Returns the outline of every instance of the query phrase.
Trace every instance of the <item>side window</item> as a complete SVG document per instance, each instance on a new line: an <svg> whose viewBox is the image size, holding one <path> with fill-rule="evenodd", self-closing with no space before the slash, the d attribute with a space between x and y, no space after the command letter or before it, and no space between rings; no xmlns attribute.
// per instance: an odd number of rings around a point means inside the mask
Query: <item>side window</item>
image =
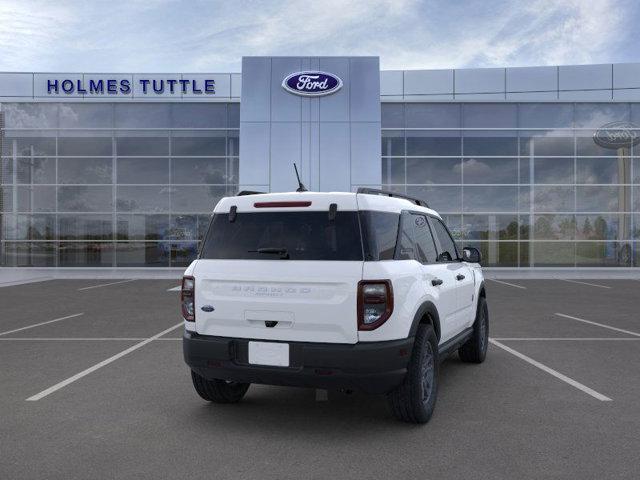
<svg viewBox="0 0 640 480"><path fill-rule="evenodd" d="M434 218L430 218L430 222L438 244L438 257L437 261L444 262L458 260L458 256L454 241L443 223L438 219Z"/></svg>
<svg viewBox="0 0 640 480"><path fill-rule="evenodd" d="M432 263L436 261L437 253L436 248L426 216L415 214L411 214L413 226L416 248L416 259L422 263Z"/></svg>
<svg viewBox="0 0 640 480"><path fill-rule="evenodd" d="M401 216L401 224L395 257L398 260L408 260L417 259L415 249L415 245L413 225L413 215L407 212L403 212Z"/></svg>

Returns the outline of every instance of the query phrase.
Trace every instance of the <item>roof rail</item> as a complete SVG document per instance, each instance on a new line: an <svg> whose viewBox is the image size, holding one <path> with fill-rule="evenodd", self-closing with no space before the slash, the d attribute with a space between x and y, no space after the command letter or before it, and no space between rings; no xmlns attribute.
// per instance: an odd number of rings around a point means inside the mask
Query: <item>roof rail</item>
<svg viewBox="0 0 640 480"><path fill-rule="evenodd" d="M236 196L243 196L252 195L263 194L266 192L255 191L245 190L241 190L243 191L239 191Z"/></svg>
<svg viewBox="0 0 640 480"><path fill-rule="evenodd" d="M429 208L428 204L424 201L420 199L406 195L394 192L379 189L375 189L366 187L360 187L356 190L358 194L364 194L379 195L403 199L411 201L417 205L422 207Z"/></svg>

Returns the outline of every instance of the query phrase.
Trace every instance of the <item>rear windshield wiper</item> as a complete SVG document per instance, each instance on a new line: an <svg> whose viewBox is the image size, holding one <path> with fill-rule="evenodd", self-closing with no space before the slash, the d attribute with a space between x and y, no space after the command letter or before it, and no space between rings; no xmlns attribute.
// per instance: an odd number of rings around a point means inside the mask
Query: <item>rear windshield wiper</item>
<svg viewBox="0 0 640 480"><path fill-rule="evenodd" d="M286 248L278 247L266 247L262 248L259 248L255 250L248 250L249 253L271 254L275 254L280 255L281 259L289 259L290 257L288 252Z"/></svg>

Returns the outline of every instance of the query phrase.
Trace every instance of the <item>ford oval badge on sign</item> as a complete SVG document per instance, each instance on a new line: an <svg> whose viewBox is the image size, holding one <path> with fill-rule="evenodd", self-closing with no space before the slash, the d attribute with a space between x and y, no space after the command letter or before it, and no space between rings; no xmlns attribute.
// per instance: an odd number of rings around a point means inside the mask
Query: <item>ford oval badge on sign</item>
<svg viewBox="0 0 640 480"><path fill-rule="evenodd" d="M343 83L340 78L330 73L318 71L305 71L293 73L287 76L283 81L282 85L284 89L294 94L304 96L324 96L336 92L342 87Z"/></svg>
<svg viewBox="0 0 640 480"><path fill-rule="evenodd" d="M606 124L599 128L595 133L593 137L595 143L604 148L614 149L623 148L629 148L633 145L640 143L640 127L630 122L619 121Z"/></svg>

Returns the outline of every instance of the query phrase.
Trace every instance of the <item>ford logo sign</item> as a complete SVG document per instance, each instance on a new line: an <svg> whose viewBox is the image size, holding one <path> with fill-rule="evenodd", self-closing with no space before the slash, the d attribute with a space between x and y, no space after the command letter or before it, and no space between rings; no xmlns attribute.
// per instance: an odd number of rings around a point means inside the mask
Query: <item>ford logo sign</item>
<svg viewBox="0 0 640 480"><path fill-rule="evenodd" d="M603 148L614 149L629 147L636 145L640 142L640 127L632 123L620 121L606 124L599 128L594 134L594 142Z"/></svg>
<svg viewBox="0 0 640 480"><path fill-rule="evenodd" d="M282 87L289 92L297 95L314 97L327 95L336 92L342 87L343 83L339 77L329 73L318 71L304 71L290 74L283 80Z"/></svg>

